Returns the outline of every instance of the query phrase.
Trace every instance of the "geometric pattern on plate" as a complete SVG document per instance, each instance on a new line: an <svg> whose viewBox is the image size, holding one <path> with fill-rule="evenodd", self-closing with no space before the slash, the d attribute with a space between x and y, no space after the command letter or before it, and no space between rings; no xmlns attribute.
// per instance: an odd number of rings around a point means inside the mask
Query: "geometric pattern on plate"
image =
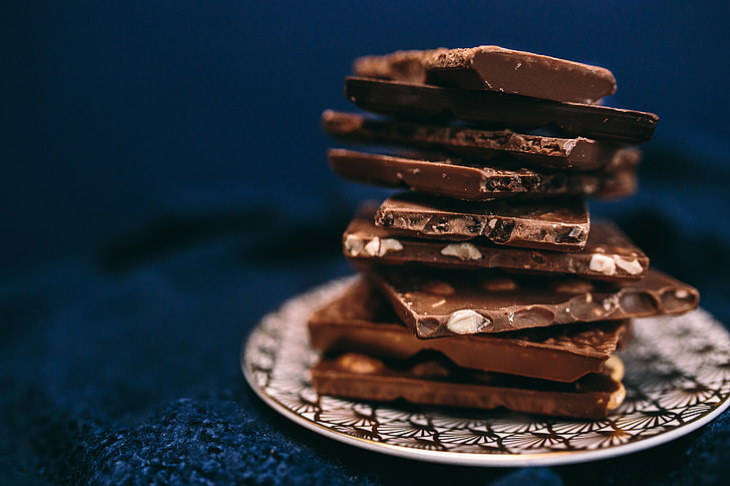
<svg viewBox="0 0 730 486"><path fill-rule="evenodd" d="M331 282L290 300L277 311L266 316L252 332L242 351L241 365L252 388L266 401L283 408L289 417L295 416L317 430L326 429L327 435L352 438L369 443L371 449L380 445L392 452L393 447L413 453L415 459L444 461L432 454L451 453L481 457L480 465L506 465L504 460L516 457L539 460L546 457L584 454L583 460L590 460L599 451L615 449L616 454L635 443L662 435L670 439L679 435L671 433L718 412L730 403L730 336L723 326L701 309L684 315L647 318L635 321L632 340L620 354L626 365L626 401L606 418L598 420L577 420L527 415L504 411L480 411L374 403L317 395L309 385L309 368L318 356L309 346L306 325L310 313L342 293L355 279L347 278ZM450 455L448 461L460 462Z"/></svg>

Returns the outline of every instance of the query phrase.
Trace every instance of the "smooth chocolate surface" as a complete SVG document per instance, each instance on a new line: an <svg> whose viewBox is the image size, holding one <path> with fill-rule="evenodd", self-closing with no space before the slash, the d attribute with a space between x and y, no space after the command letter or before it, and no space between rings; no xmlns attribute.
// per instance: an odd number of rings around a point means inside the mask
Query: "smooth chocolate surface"
<svg viewBox="0 0 730 486"><path fill-rule="evenodd" d="M345 83L346 96L354 103L365 110L407 118L426 120L443 120L451 117L472 123L486 125L495 129L524 130L542 128L552 128L567 136L588 138L627 144L638 144L651 138L659 118L656 114L585 104L559 102L494 91L457 89L367 78L349 77Z"/></svg>
<svg viewBox="0 0 730 486"><path fill-rule="evenodd" d="M387 120L355 114L326 110L322 116L323 128L331 135L346 141L405 145L409 147L442 150L462 156L474 162L482 160L492 160L509 157L531 165L563 169L582 170L594 170L602 167L627 168L635 166L641 157L637 150L620 149L614 144L599 142L582 137L574 138L562 138L523 134L507 130L490 131L460 126L430 124L393 120Z"/></svg>
<svg viewBox="0 0 730 486"><path fill-rule="evenodd" d="M588 195L618 198L631 195L635 186L624 182L621 178L626 178L630 181L636 178L634 170L581 172L572 171L552 172L527 169L505 169L476 165L459 159L427 154L414 154L407 157L359 152L341 149L329 149L328 160L333 170L343 177L358 182L396 188L406 187L412 190L440 196L473 201L486 201L518 195Z"/></svg>
<svg viewBox="0 0 730 486"><path fill-rule="evenodd" d="M649 267L649 258L614 225L605 221L592 223L585 248L577 252L563 252L528 249L520 249L490 244L484 237L466 242L458 242L406 237L374 225L375 207L369 204L360 210L343 234L343 252L349 260L381 264L395 265L416 263L436 267L466 269L498 268L523 272L532 272L574 275L591 279L608 280L639 280ZM538 236L544 234L538 229L533 227L533 233ZM441 224L449 224L448 220L440 219ZM548 225L547 231L555 230Z"/></svg>
<svg viewBox="0 0 730 486"><path fill-rule="evenodd" d="M507 49L496 46L480 46L480 47L433 52L425 61L428 83L468 89L485 89L566 102L595 103L605 96L616 93L616 80L608 69L532 53Z"/></svg>
<svg viewBox="0 0 730 486"><path fill-rule="evenodd" d="M649 269L644 278L634 282L602 282L585 280L575 277L556 277L508 274L496 271L472 272L429 269L410 269L380 266L368 268L367 273L381 289L392 305L397 315L421 338L431 338L443 336L502 332L561 324L683 313L698 307L699 295L696 289L655 270ZM603 263L610 266L607 258Z"/></svg>
<svg viewBox="0 0 730 486"><path fill-rule="evenodd" d="M480 46L472 48L399 51L383 56L367 56L357 59L354 65L354 73L359 76L372 77L415 83L425 83L469 89L483 89L517 94L559 101L586 103L594 103L604 96L616 93L616 82L612 73L607 69L552 57L494 46Z"/></svg>
<svg viewBox="0 0 730 486"><path fill-rule="evenodd" d="M312 385L319 394L339 396L374 401L390 401L401 399L417 404L486 409L503 407L514 411L546 415L582 418L601 418L621 404L625 396L625 391L619 377L614 378L607 373L595 373L584 376L575 383L562 383L458 368L446 360L423 358L403 362L383 361L367 355L355 353L346 353L336 358L323 358L311 368Z"/></svg>
<svg viewBox="0 0 730 486"><path fill-rule="evenodd" d="M439 352L460 367L571 383L589 373L603 371L605 362L616 350L628 329L628 320L534 329L503 334L454 336L436 339L418 339L403 323L399 322L388 302L363 280L358 280L344 294L313 313L309 321L310 344L314 349L329 354L333 352L356 352L384 358L406 359L427 351Z"/></svg>
<svg viewBox="0 0 730 486"><path fill-rule="evenodd" d="M560 251L578 251L585 247L590 228L589 214L583 199L578 197L538 199L517 199L487 202L470 202L434 197L412 191L391 196L382 203L374 215L374 224L392 233L410 237L457 241L469 240L480 237L498 245L545 249Z"/></svg>

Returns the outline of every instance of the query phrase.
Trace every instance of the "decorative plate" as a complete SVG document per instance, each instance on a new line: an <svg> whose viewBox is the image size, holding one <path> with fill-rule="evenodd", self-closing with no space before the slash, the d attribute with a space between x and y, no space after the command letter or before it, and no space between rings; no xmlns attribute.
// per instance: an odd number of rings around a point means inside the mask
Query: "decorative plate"
<svg viewBox="0 0 730 486"><path fill-rule="evenodd" d="M316 432L342 442L378 452L419 460L455 464L487 466L555 465L596 460L634 452L661 444L687 434L713 419L730 405L730 337L724 327L701 309L682 316L641 319L633 328L633 339L621 354L626 366L625 384L628 394L621 407L602 420L571 420L492 411L465 412L433 407L396 406L317 395L310 386L308 369L317 357L308 344L306 323L310 313L343 291L353 280L348 278L331 282L290 300L277 311L266 316L253 331L242 349L241 364L245 376L251 387L267 404L286 417Z"/></svg>

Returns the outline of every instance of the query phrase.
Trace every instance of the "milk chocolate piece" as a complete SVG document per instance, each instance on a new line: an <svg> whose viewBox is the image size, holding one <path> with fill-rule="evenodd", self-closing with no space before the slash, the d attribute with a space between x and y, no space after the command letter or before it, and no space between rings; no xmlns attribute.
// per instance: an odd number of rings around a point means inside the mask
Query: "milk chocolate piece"
<svg viewBox="0 0 730 486"><path fill-rule="evenodd" d="M330 149L328 153L329 163L333 170L343 177L358 182L396 188L404 187L434 195L474 201L485 201L518 195L554 195L558 194L589 195L619 198L630 195L635 185L625 184L619 178L635 179L635 170L583 172L546 172L528 169L506 169L478 166L462 160L427 154L415 154L409 157L366 153L340 149Z"/></svg>
<svg viewBox="0 0 730 486"><path fill-rule="evenodd" d="M606 280L639 280L649 267L649 258L613 224L606 222L593 222L585 248L578 252L567 253L563 252L519 249L493 245L481 238L466 242L454 242L404 237L374 224L374 207L366 206L361 209L343 234L343 252L351 261L393 265L416 263L436 267L466 269L497 268L523 272L570 274L591 279ZM598 265L595 262L610 259L614 264ZM534 235L541 236L541 231L533 231Z"/></svg>
<svg viewBox="0 0 730 486"><path fill-rule="evenodd" d="M604 364L615 351L627 332L628 320L534 329L503 334L460 336L436 339L419 339L404 325L398 321L388 303L364 281L360 280L349 287L344 294L313 313L309 321L310 344L314 349L329 354L333 352L356 352L384 358L404 360L426 351L439 352L460 367L572 383L586 374L604 371Z"/></svg>
<svg viewBox="0 0 730 486"><path fill-rule="evenodd" d="M625 390L620 380L605 373L595 373L584 376L575 383L562 383L458 368L446 360L425 358L402 362L384 361L363 354L347 353L336 358L323 357L311 370L312 384L318 394L339 396L363 400L390 401L401 399L417 404L486 409L504 407L514 411L547 415L597 419L605 416L620 405L625 397Z"/></svg>
<svg viewBox="0 0 730 486"><path fill-rule="evenodd" d="M460 241L481 237L499 245L566 251L578 251L585 247L590 227L589 214L584 201L579 197L540 199L516 199L481 203L431 197L420 193L399 193L385 200L374 215L375 224L393 233L405 236Z"/></svg>
<svg viewBox="0 0 730 486"><path fill-rule="evenodd" d="M508 49L496 46L479 46L472 48L398 51L384 56L364 56L355 61L353 71L358 76L371 77L416 83L423 83L469 89L484 89L567 102L594 103L604 96L614 94L616 90L616 81L612 73L604 68L527 52Z"/></svg>
<svg viewBox="0 0 730 486"><path fill-rule="evenodd" d="M366 78L348 77L345 83L346 96L354 103L365 110L407 118L431 120L442 120L452 117L469 122L487 125L499 129L523 130L541 128L555 128L565 135L628 144L638 144L651 138L659 118L656 114L576 103L564 103L493 91L456 89Z"/></svg>
<svg viewBox="0 0 730 486"><path fill-rule="evenodd" d="M427 75L424 64L425 59L437 51L446 49L436 49L432 50L407 50L397 51L387 55L374 55L357 58L353 64L353 72L356 76L374 78L402 81L417 84L425 84Z"/></svg>
<svg viewBox="0 0 730 486"><path fill-rule="evenodd" d="M456 49L433 52L426 59L424 65L427 75L427 83L469 89L485 89L565 102L588 103L595 103L603 97L616 92L616 80L610 71L603 68L526 52L507 49L496 46L482 46L468 49Z"/></svg>
<svg viewBox="0 0 730 486"><path fill-rule="evenodd" d="M619 149L616 145L599 142L585 138L560 138L516 133L510 130L491 131L460 126L439 125L387 120L328 110L323 113L322 120L324 129L331 135L348 141L404 145L409 147L444 150L477 161L510 157L532 165L564 169L583 170L592 170L607 166L615 168L628 168L637 165L641 153L635 150Z"/></svg>
<svg viewBox="0 0 730 486"><path fill-rule="evenodd" d="M594 282L573 277L551 277L506 274L502 272L463 272L429 269L408 269L397 267L371 267L367 274L377 283L393 306L396 313L421 339L453 335L504 332L520 329L581 322L684 313L697 307L699 299L697 290L655 270L649 269L643 279L635 282ZM613 259L596 259L595 267L616 265Z"/></svg>

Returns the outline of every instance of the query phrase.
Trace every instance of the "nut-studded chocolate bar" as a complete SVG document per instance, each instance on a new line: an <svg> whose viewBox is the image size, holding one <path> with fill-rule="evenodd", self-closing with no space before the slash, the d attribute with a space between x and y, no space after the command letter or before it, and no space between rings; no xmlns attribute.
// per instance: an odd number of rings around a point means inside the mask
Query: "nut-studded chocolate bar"
<svg viewBox="0 0 730 486"><path fill-rule="evenodd" d="M536 248L560 251L578 251L585 247L590 227L589 214L583 199L577 197L541 199L516 199L478 203L431 197L423 194L410 192L395 194L384 201L373 216L375 224L395 234L412 237L459 241L482 237L497 245Z"/></svg>
<svg viewBox="0 0 730 486"><path fill-rule="evenodd" d="M616 80L608 69L537 54L494 46L479 46L465 49L439 49L420 51L400 51L386 56L366 56L355 61L354 68L355 75L382 78L417 83L424 83L469 89L484 89L567 102L594 103L604 96L612 94L616 91Z"/></svg>
<svg viewBox="0 0 730 486"><path fill-rule="evenodd" d="M515 271L574 275L591 279L606 280L639 280L649 267L649 258L614 225L607 222L593 222L585 248L578 252L562 252L513 248L491 244L483 238L464 242L445 241L407 237L396 234L374 224L375 207L371 205L363 206L343 234L343 251L346 257L355 262L395 265L415 263L437 267L463 269L499 268ZM557 230L548 224L544 232L534 227L523 233L541 236ZM447 220L442 220L442 224L449 224Z"/></svg>
<svg viewBox="0 0 730 486"><path fill-rule="evenodd" d="M514 170L480 166L461 160L427 154L415 154L409 157L366 153L340 149L331 149L328 153L328 160L333 170L343 177L358 182L396 188L406 187L413 190L439 196L475 201L486 201L518 195L588 195L617 198L631 195L636 187L630 182L635 179L635 171L631 169L617 171L573 172L545 172L523 168ZM628 176L628 182L621 179Z"/></svg>
<svg viewBox="0 0 730 486"><path fill-rule="evenodd" d="M311 370L312 385L319 394L339 396L374 401L393 401L399 399L418 404L485 409L504 407L514 411L547 415L597 419L605 416L620 405L625 397L625 390L620 381L622 377L622 364L607 372L589 374L572 383L562 383L465 369L457 367L443 359L420 358L403 362L381 360L364 354L354 353L345 353L336 358L323 357Z"/></svg>
<svg viewBox="0 0 730 486"><path fill-rule="evenodd" d="M608 166L614 169L634 167L638 162L641 154L638 150L621 149L614 144L604 143L581 137L575 138L561 138L517 133L510 130L493 131L455 125L429 124L369 117L358 114L345 113L328 110L322 114L323 128L331 135L343 140L381 144L398 144L408 147L446 151L467 158L473 162L489 160L496 161L501 158L512 158L529 165L576 170L593 170Z"/></svg>
<svg viewBox="0 0 730 486"><path fill-rule="evenodd" d="M613 321L534 329L503 334L468 336L457 336L435 339L418 339L394 314L389 304L363 280L358 280L346 290L344 294L313 313L309 321L310 344L314 349L327 354L335 352L355 352L386 358L404 360L426 351L441 353L458 366L468 368L562 382L574 382L586 374L604 371L604 365L628 332L628 321Z"/></svg>
<svg viewBox="0 0 730 486"><path fill-rule="evenodd" d="M556 277L506 274L502 272L459 272L451 270L421 269L377 266L365 270L391 303L397 315L421 338L433 338L442 336L502 332L561 324L683 313L698 307L699 295L696 289L655 270L649 269L644 278L634 282L606 282L590 281L573 277Z"/></svg>
<svg viewBox="0 0 730 486"><path fill-rule="evenodd" d="M559 102L493 91L456 89L367 78L350 77L345 80L346 96L359 107L372 112L424 120L443 120L452 117L465 121L501 129L506 128L520 131L541 128L557 129L562 135L629 144L637 144L650 139L660 118L656 114L593 105Z"/></svg>

